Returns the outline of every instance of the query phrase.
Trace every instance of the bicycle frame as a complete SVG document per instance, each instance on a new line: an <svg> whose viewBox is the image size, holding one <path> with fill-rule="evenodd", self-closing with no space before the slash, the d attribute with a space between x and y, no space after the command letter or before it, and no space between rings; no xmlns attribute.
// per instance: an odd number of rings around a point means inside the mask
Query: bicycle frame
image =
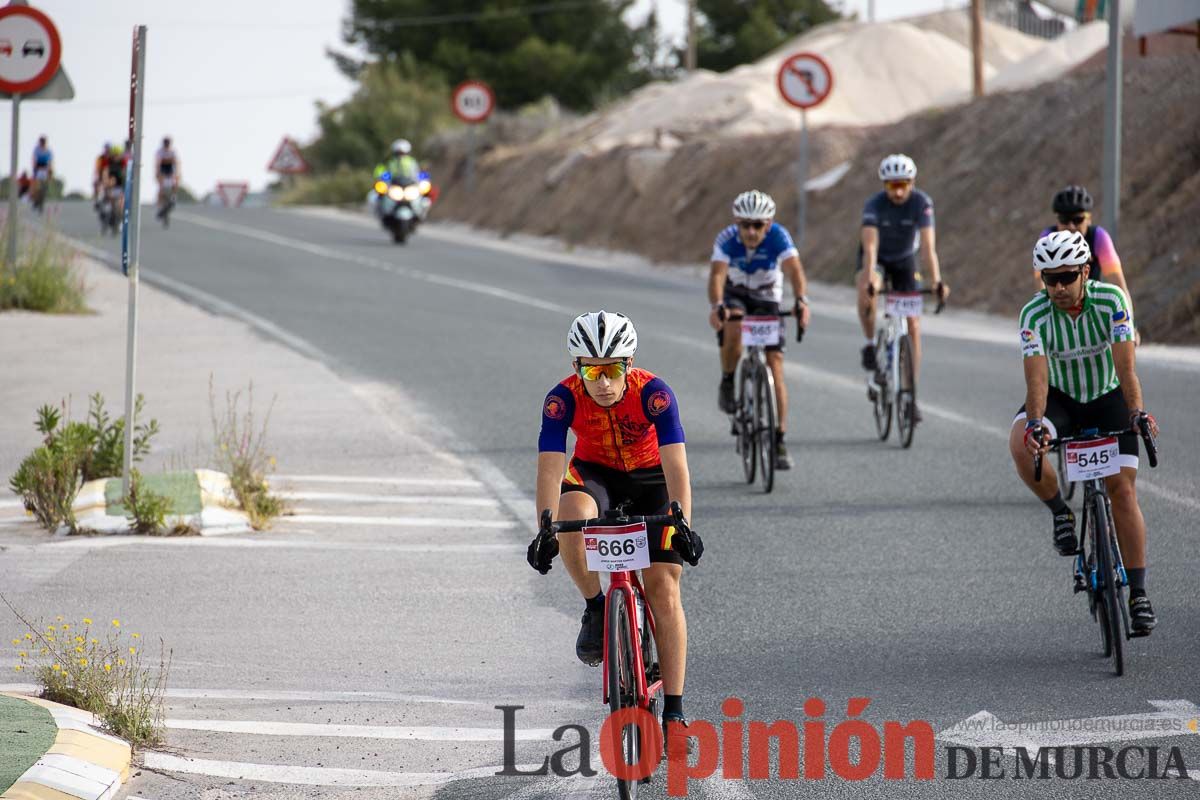
<svg viewBox="0 0 1200 800"><path fill-rule="evenodd" d="M882 353L877 346L877 360L886 356L886 367L868 376L868 384L875 392L884 389L891 405L895 405L898 396L900 379L898 350L901 337L908 334L907 317L890 315L885 309L882 330L877 330L877 339L881 338L885 346ZM875 379L878 374L885 375L885 385L881 387Z"/></svg>

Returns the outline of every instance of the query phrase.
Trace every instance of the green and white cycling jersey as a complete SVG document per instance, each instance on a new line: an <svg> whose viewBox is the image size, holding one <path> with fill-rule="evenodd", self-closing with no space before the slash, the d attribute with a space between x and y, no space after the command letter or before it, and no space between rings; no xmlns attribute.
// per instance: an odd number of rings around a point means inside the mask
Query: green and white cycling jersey
<svg viewBox="0 0 1200 800"><path fill-rule="evenodd" d="M1047 356L1049 368L1049 383L1080 403L1089 402L1115 389L1119 384L1111 349L1112 343L1134 341L1134 326L1128 298L1123 290L1116 285L1089 280L1085 284L1082 312L1074 319L1056 306L1044 289L1023 307L1019 319L1023 357Z"/></svg>

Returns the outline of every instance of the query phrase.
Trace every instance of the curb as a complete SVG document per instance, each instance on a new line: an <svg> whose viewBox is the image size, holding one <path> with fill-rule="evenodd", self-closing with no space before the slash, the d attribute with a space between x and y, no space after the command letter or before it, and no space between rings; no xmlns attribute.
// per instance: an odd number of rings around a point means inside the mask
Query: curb
<svg viewBox="0 0 1200 800"><path fill-rule="evenodd" d="M58 730L54 743L45 754L8 789L0 794L0 800L108 800L116 795L123 783L128 779L132 756L131 747L127 742L98 730L99 722L92 713L37 698L6 692L5 696L29 702L41 706L49 711Z"/></svg>
<svg viewBox="0 0 1200 800"><path fill-rule="evenodd" d="M199 513L187 515L169 515L166 520L168 527L180 523L196 528L203 535L215 535L245 533L251 530L249 515L237 508L238 502L231 488L229 477L223 473L206 469L195 469L194 473L200 490L202 508ZM76 495L73 506L78 526L102 533L128 533L129 523L125 517L107 514L105 488L109 478L86 482Z"/></svg>

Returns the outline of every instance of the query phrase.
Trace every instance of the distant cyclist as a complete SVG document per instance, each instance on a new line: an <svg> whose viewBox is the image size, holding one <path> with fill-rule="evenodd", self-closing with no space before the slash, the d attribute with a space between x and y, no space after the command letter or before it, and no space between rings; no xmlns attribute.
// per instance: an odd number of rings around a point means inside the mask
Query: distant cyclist
<svg viewBox="0 0 1200 800"><path fill-rule="evenodd" d="M797 250L787 229L775 221L776 205L770 195L751 189L736 196L732 208L734 223L723 229L715 239L711 259L708 294L711 307L709 323L718 333L722 377L719 388L719 407L728 414L734 411L734 374L741 355L741 322L728 318L728 310L737 310L746 315L777 316L780 310L784 275L789 279L795 298L794 305L799 327L806 328L810 319L806 290L806 278ZM788 413L788 396L784 373L784 340L781 335L780 344L766 347L767 362L774 376L778 415L776 469L790 469L793 463L784 442Z"/></svg>
<svg viewBox="0 0 1200 800"><path fill-rule="evenodd" d="M624 501L632 501L631 515L666 514L672 501L678 501L687 519L691 513L691 484L678 403L672 390L660 377L632 366L639 339L631 321L624 314L602 311L577 316L568 330L567 345L574 373L553 387L543 402L536 485L536 511L551 510L554 519L593 519ZM664 691L663 728L671 719L684 724L683 699L688 634L680 595L681 561L696 565L704 550L698 534L668 526L650 531L650 568L643 570L644 587L656 622L655 637L661 661ZM545 575L557 553L586 603L576 647L577 658L592 667L602 664L605 599L598 574L588 570L582 533L560 533L557 540L544 530L531 542L527 556L530 565ZM569 464L566 459L567 431L575 432L575 449Z"/></svg>
<svg viewBox="0 0 1200 800"><path fill-rule="evenodd" d="M178 157L172 146L172 141L170 137L163 137L162 145L156 154L155 165L155 173L158 185L157 215L160 219L174 206L176 189L181 179L181 171Z"/></svg>
<svg viewBox="0 0 1200 800"><path fill-rule="evenodd" d="M106 141L103 145L100 153L95 161L93 179L93 203L97 206L101 198L100 194L104 184L104 180L107 173L112 143Z"/></svg>
<svg viewBox="0 0 1200 800"><path fill-rule="evenodd" d="M126 173L128 161L124 148L116 143L110 146L108 158L104 168L103 182L103 190L112 198L114 218L120 219L124 210L124 193Z"/></svg>
<svg viewBox="0 0 1200 800"><path fill-rule="evenodd" d="M1122 265L1111 236L1102 226L1092 224L1093 199L1085 187L1078 185L1070 185L1057 192L1052 201L1052 209L1057 219L1056 225L1044 229L1039 236L1044 236L1057 230L1076 231L1083 235L1091 253L1087 278L1091 280L1104 281L1118 286L1124 290L1132 308L1132 298L1123 273ZM1042 288L1040 276L1034 272L1038 290ZM1135 332L1137 337L1135 342L1140 343L1140 332Z"/></svg>
<svg viewBox="0 0 1200 800"><path fill-rule="evenodd" d="M949 288L942 280L936 249L933 200L926 193L915 188L916 166L911 158L902 154L892 154L881 160L877 175L885 188L869 198L863 208L857 284L860 322L866 341L861 352L862 367L871 372L877 368L875 348L875 295L882 287L883 277L887 278L893 290L903 292L920 290L921 275L917 263L918 253L940 301L949 296ZM920 317L909 317L907 321L913 348L914 379L919 371L921 356ZM921 415L914 403L914 421L920 421Z"/></svg>
<svg viewBox="0 0 1200 800"><path fill-rule="evenodd" d="M1009 448L1019 476L1052 513L1053 546L1061 556L1072 556L1079 550L1073 513L1062 497L1055 469L1043 470L1041 483L1034 482L1033 456L1046 453L1045 441L1089 429L1117 430L1147 422L1153 435L1159 434L1156 420L1144 411L1141 385L1135 370L1134 322L1127 296L1122 288L1085 278L1092 255L1084 237L1077 231L1056 231L1038 240L1033 251L1033 265L1046 287L1021 309L1019 320L1027 398L1012 421ZM1135 489L1138 461L1138 436L1129 434L1118 438L1120 473L1104 478L1130 589L1129 605L1131 629L1147 634L1158 622L1146 593L1146 528Z"/></svg>
<svg viewBox="0 0 1200 800"><path fill-rule="evenodd" d="M54 173L54 159L53 154L48 145L47 136L41 135L33 151L31 177L32 181L30 194L34 207L40 211Z"/></svg>

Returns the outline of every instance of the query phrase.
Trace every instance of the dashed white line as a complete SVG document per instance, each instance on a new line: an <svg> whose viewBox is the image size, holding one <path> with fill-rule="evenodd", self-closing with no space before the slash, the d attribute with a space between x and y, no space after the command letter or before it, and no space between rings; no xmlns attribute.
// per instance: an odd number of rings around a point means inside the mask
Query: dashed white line
<svg viewBox="0 0 1200 800"><path fill-rule="evenodd" d="M464 518L402 517L388 516L384 517L327 515L315 514L296 514L284 518L291 521L310 523L327 523L345 525L415 528L468 528L509 529L517 526L516 522L504 520L479 520Z"/></svg>
<svg viewBox="0 0 1200 800"><path fill-rule="evenodd" d="M365 484L376 484L396 486L451 486L477 488L483 487L483 483L477 480L466 478L430 478L367 476L278 474L270 477L270 482L274 484L283 482L304 483Z"/></svg>
<svg viewBox="0 0 1200 800"><path fill-rule="evenodd" d="M282 491L277 494L288 500L298 500L321 501L340 503L380 504L417 504L480 507L496 507L500 505L494 498L480 497L417 495L389 495L301 491Z"/></svg>
<svg viewBox="0 0 1200 800"><path fill-rule="evenodd" d="M428 726L382 726L339 724L299 723L264 721L188 719L165 719L165 726L170 729L254 735L308 737L379 739L383 740L490 742L504 740L504 731L499 728L483 728ZM525 729L513 731L517 741L532 741L551 740L554 729Z"/></svg>

